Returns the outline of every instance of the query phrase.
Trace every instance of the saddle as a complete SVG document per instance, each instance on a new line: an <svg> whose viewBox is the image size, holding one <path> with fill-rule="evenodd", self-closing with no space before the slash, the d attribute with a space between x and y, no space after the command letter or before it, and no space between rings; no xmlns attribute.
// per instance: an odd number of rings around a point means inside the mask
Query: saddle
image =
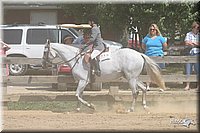
<svg viewBox="0 0 200 133"><path fill-rule="evenodd" d="M101 74L100 66L99 65L100 61L103 61L106 56L105 52L106 53L107 52L108 54L109 50L109 47L105 47L107 48L99 54L96 58L91 60L91 55L92 51L90 50L88 50L88 51L84 53L84 60L86 64L89 64L91 69L89 70L91 70L90 74L91 72L90 79L91 77L91 82L94 82L95 80L95 75L100 76Z"/></svg>
<svg viewBox="0 0 200 133"><path fill-rule="evenodd" d="M92 50L89 50L85 52L84 55L84 60L88 65L89 61L90 63L91 57ZM106 47L106 49L100 53L97 57L98 60L100 60L102 54L106 52L109 52L109 47Z"/></svg>

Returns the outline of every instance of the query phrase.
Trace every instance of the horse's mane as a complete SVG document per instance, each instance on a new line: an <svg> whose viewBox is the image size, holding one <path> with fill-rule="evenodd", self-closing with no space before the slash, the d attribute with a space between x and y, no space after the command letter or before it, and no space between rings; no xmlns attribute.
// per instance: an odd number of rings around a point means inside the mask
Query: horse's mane
<svg viewBox="0 0 200 133"><path fill-rule="evenodd" d="M58 48L63 51L65 51L65 49L76 53L79 52L79 48L69 45L63 44L52 44L53 48Z"/></svg>

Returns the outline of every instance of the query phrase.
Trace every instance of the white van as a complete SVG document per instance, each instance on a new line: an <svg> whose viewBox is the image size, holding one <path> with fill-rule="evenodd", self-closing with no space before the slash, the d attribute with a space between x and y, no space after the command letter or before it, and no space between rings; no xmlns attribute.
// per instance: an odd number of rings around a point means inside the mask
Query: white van
<svg viewBox="0 0 200 133"><path fill-rule="evenodd" d="M1 25L0 28L3 34L3 38L2 40L6 43L12 48L6 53L8 57L17 57L38 58L42 58L43 56L44 47L46 43L46 40L49 39L51 43L64 43L64 40L66 36L70 36L74 39L75 39L81 34L76 30L79 29L89 28L91 27L87 24L76 25L74 24L50 25L38 24L40 25ZM23 75L27 72L28 68L37 69L41 69L41 64L11 64L10 63L9 68L10 75ZM108 47L113 48L121 48L122 44L116 42L105 40L104 41L104 42Z"/></svg>
<svg viewBox="0 0 200 133"><path fill-rule="evenodd" d="M42 58L45 44L47 39L49 39L53 43L63 43L64 38L69 35L73 37L74 39L78 37L77 36L75 32L74 32L72 28L66 28L56 25L31 25L1 25L0 28L3 34L3 41L8 44L12 48L8 51L7 52L7 56L10 57L17 57L38 58ZM36 68L41 67L41 65L29 64L31 65L23 64L10 64L9 66L10 74L13 75L24 75L26 72L28 68Z"/></svg>

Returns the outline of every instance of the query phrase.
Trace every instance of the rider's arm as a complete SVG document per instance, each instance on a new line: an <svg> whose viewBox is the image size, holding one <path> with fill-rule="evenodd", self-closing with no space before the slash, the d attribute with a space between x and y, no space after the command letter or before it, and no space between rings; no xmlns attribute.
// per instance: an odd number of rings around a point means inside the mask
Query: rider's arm
<svg viewBox="0 0 200 133"><path fill-rule="evenodd" d="M72 43L73 44L84 44L81 42L85 42L82 40L84 40L83 36L79 36L79 37L75 39Z"/></svg>
<svg viewBox="0 0 200 133"><path fill-rule="evenodd" d="M81 47L82 50L86 49L88 46L87 44L83 44Z"/></svg>
<svg viewBox="0 0 200 133"><path fill-rule="evenodd" d="M90 45L90 44L94 43L94 42L96 39L99 33L97 28L92 28L91 31L90 39L89 40L86 44Z"/></svg>

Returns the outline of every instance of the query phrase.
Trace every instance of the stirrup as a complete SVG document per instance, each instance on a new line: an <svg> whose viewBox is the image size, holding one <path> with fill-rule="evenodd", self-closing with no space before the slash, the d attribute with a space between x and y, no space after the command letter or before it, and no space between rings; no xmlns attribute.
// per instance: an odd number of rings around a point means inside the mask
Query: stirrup
<svg viewBox="0 0 200 133"><path fill-rule="evenodd" d="M93 68L92 73L93 76L95 74L95 70Z"/></svg>
<svg viewBox="0 0 200 133"><path fill-rule="evenodd" d="M96 70L95 73L97 76L101 76L101 71L100 70Z"/></svg>

